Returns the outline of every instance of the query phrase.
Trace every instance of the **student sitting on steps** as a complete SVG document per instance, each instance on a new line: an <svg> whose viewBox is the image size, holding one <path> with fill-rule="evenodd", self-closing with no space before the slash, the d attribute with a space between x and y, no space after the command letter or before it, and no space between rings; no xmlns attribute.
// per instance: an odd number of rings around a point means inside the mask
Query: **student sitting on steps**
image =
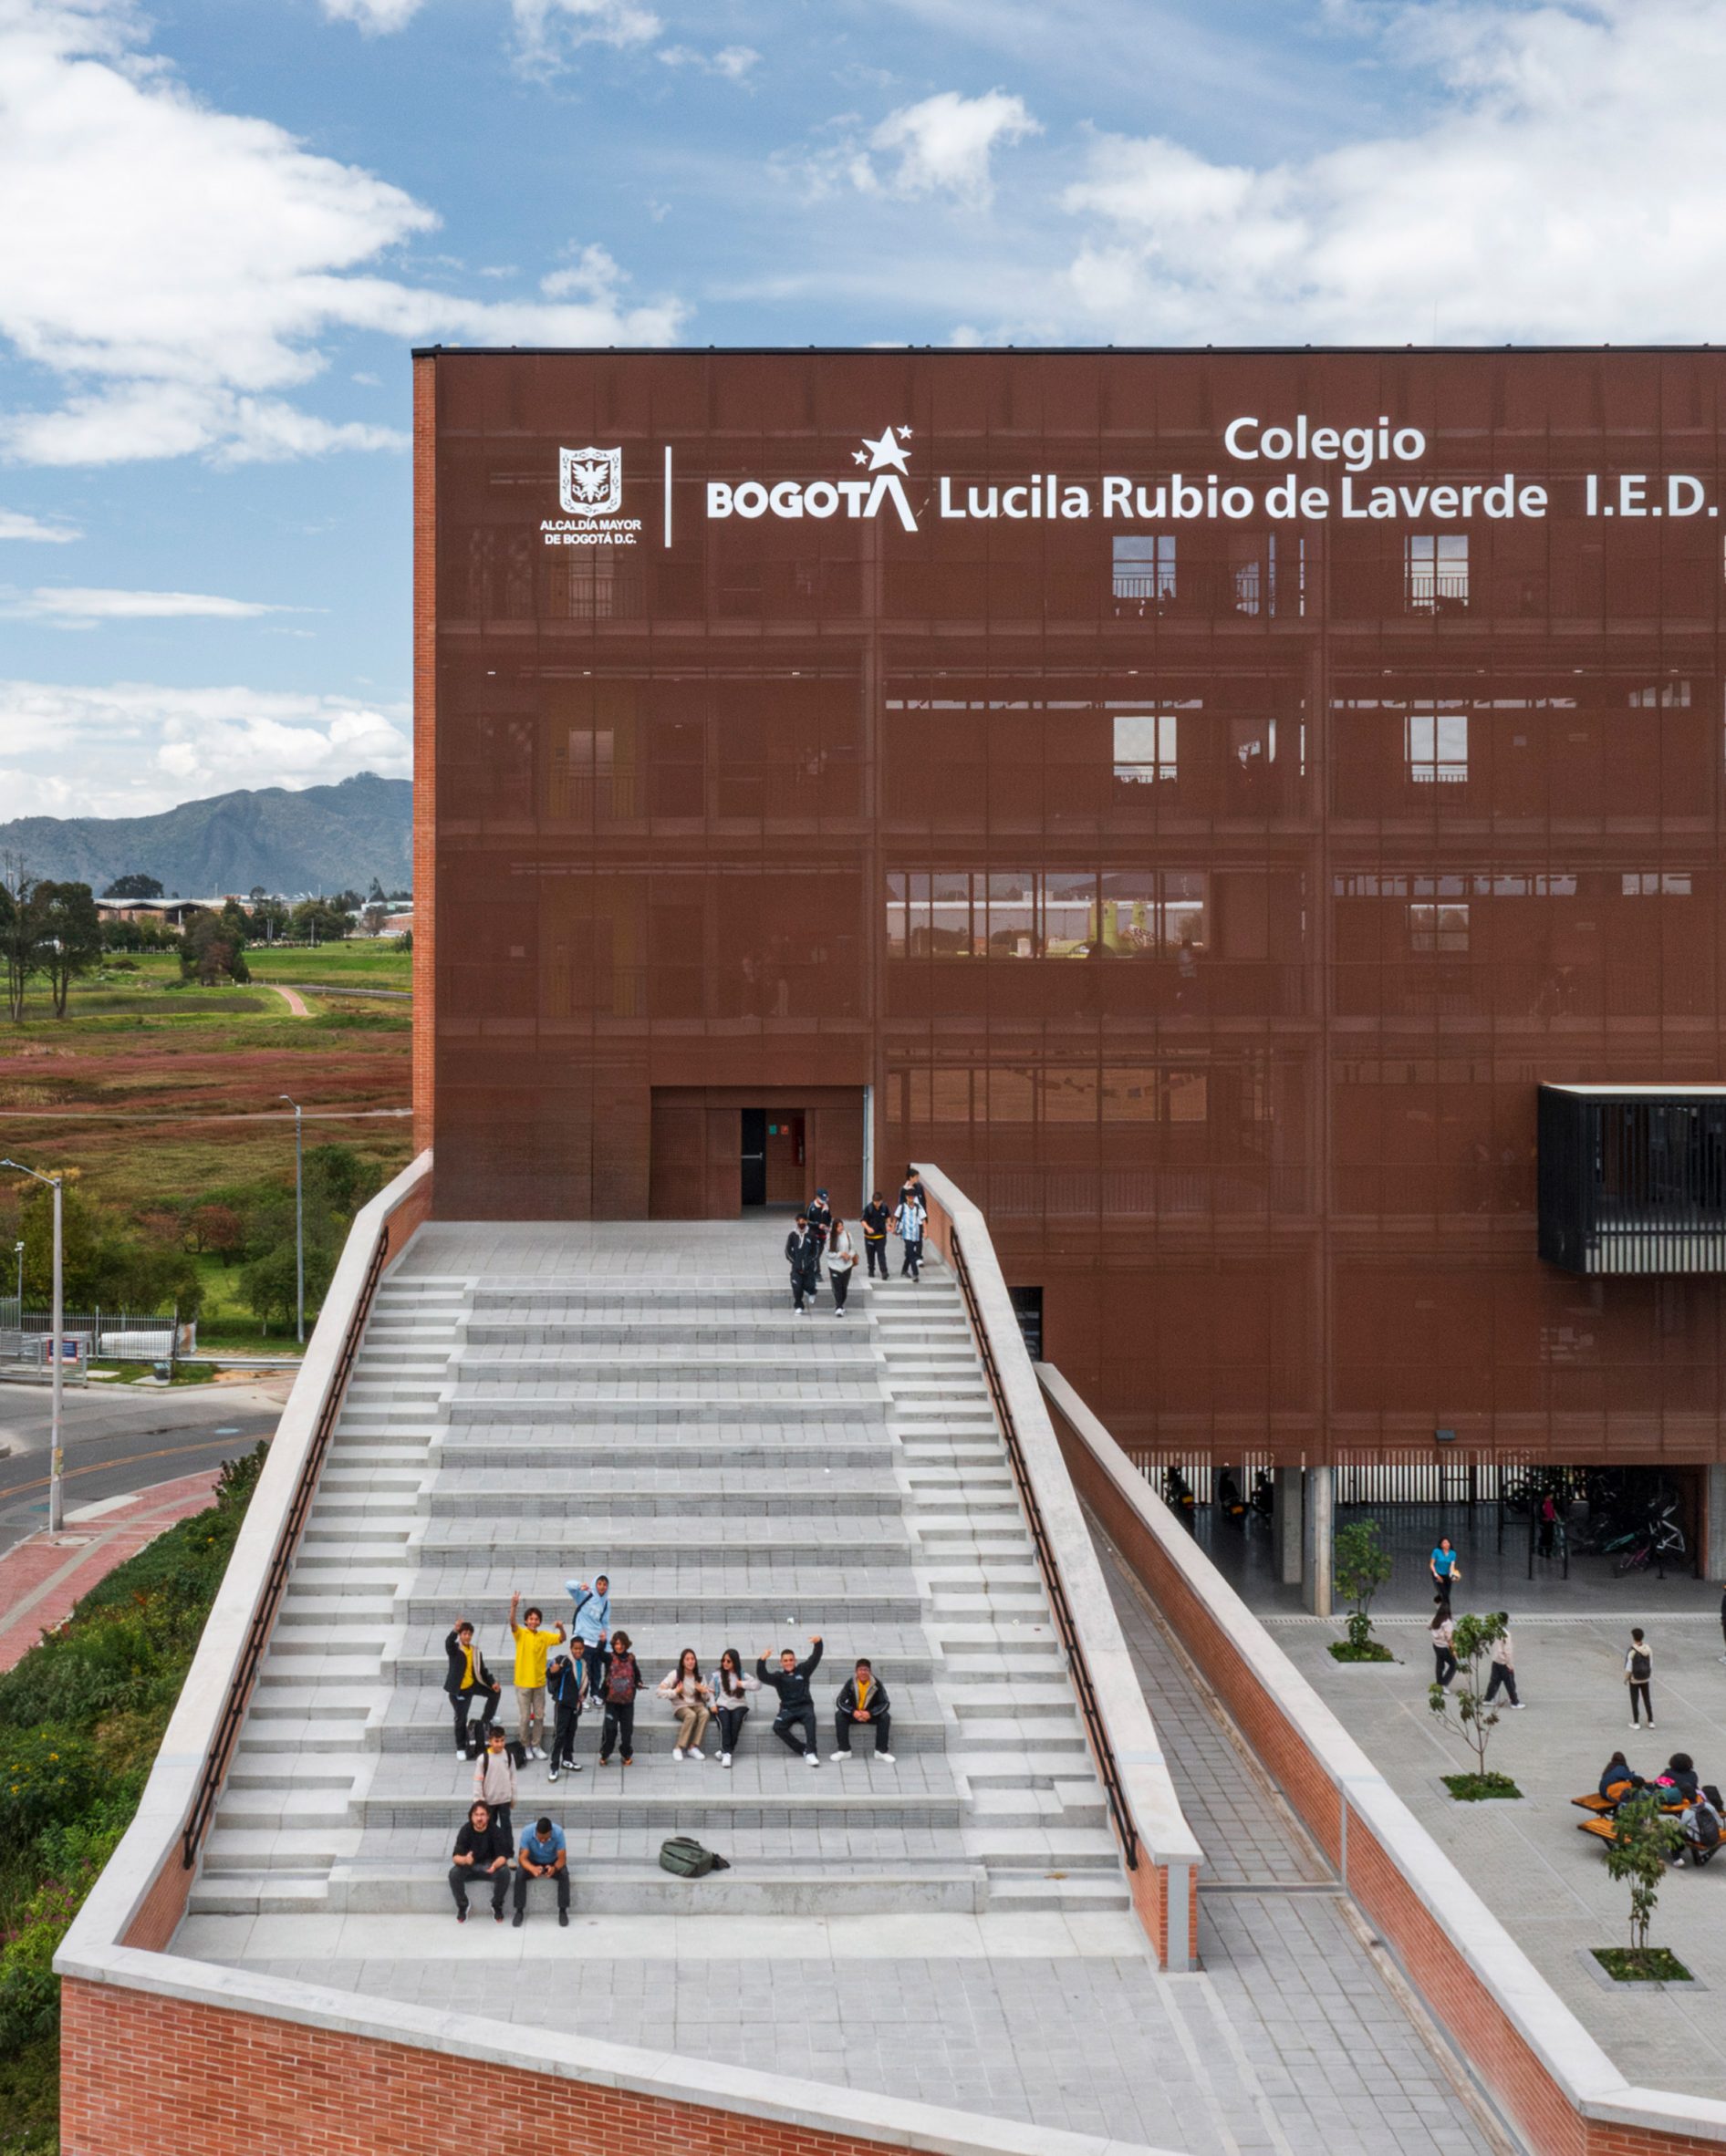
<svg viewBox="0 0 1726 2156"><path fill-rule="evenodd" d="M778 1694L779 1708L772 1730L790 1752L800 1753L812 1768L819 1766L816 1713L809 1680L820 1663L822 1653L821 1635L810 1635L814 1653L801 1664L789 1647L780 1652L778 1668L768 1668L769 1648L759 1657L755 1674L760 1683ZM792 1732L802 1731L801 1739Z"/></svg>
<svg viewBox="0 0 1726 2156"><path fill-rule="evenodd" d="M876 1759L893 1764L893 1755L888 1747L890 1740L890 1700L885 1687L875 1675L868 1659L858 1660L853 1675L838 1692L836 1708L836 1749L831 1757L837 1762L847 1761L852 1756L851 1744L854 1728L873 1728L874 1750Z"/></svg>

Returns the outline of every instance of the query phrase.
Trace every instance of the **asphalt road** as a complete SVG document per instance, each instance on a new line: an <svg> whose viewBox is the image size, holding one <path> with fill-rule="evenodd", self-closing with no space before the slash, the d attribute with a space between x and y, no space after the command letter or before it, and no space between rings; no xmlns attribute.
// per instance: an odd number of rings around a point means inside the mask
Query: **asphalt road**
<svg viewBox="0 0 1726 2156"><path fill-rule="evenodd" d="M292 1375L249 1384L175 1388L156 1393L91 1385L66 1389L63 1421L66 1510L217 1465L273 1434ZM47 1387L0 1383L0 1551L47 1523L51 1400Z"/></svg>

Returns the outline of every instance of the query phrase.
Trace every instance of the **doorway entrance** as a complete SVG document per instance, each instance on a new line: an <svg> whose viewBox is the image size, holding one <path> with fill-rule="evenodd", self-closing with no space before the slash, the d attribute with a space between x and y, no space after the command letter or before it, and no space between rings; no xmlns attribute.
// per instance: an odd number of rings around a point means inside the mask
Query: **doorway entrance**
<svg viewBox="0 0 1726 2156"><path fill-rule="evenodd" d="M650 1218L729 1218L766 1208L795 1208L823 1186L829 1189L835 1208L847 1217L860 1208L863 1164L863 1089L859 1087L767 1087L653 1088L650 1173Z"/></svg>
<svg viewBox="0 0 1726 2156"><path fill-rule="evenodd" d="M748 1107L739 1110L741 1135L740 1190L742 1208L797 1206L808 1195L804 1187L807 1163L807 1118L804 1109Z"/></svg>

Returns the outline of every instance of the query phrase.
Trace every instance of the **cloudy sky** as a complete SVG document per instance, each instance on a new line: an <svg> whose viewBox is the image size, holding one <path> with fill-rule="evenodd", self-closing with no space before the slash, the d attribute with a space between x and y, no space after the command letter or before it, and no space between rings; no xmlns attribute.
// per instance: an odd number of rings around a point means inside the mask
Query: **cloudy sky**
<svg viewBox="0 0 1726 2156"><path fill-rule="evenodd" d="M0 0L0 814L138 813L211 791L408 770L408 347L416 341L583 343L1702 340L1726 336L1726 202L1717 148L1726 100L1726 0Z"/></svg>

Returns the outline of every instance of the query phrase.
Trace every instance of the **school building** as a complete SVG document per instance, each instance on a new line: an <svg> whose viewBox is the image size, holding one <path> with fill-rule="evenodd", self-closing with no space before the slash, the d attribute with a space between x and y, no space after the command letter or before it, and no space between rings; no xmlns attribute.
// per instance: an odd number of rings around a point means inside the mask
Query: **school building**
<svg viewBox="0 0 1726 2156"><path fill-rule="evenodd" d="M1726 1155L1720 888L1723 771L1721 353L1707 350L468 351L416 354L416 1003L420 1143L435 1146L439 1215L503 1220L736 1217L740 1237L775 1232L764 1213L826 1184L843 1212L915 1159L939 1163L984 1211L1027 1327L1124 1444L1152 1458L1294 1465L1388 1459L1659 1465L1705 1507L1709 1466L1726 1458L1721 1369Z"/></svg>

